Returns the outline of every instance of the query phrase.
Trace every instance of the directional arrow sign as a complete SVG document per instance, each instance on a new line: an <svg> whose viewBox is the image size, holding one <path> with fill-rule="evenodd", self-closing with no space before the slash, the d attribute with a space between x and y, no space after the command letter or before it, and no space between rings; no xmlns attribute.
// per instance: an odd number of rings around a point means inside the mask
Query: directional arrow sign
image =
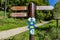
<svg viewBox="0 0 60 40"><path fill-rule="evenodd" d="M15 10L27 10L29 8L26 6L14 6L10 9Z"/></svg>
<svg viewBox="0 0 60 40"><path fill-rule="evenodd" d="M36 10L53 10L55 8L52 6L36 6Z"/></svg>
<svg viewBox="0 0 60 40"><path fill-rule="evenodd" d="M10 16L13 17L27 17L27 13L23 13L19 12L21 13L11 13Z"/></svg>
<svg viewBox="0 0 60 40"><path fill-rule="evenodd" d="M48 0L50 5L52 6L56 6L54 5L60 0Z"/></svg>

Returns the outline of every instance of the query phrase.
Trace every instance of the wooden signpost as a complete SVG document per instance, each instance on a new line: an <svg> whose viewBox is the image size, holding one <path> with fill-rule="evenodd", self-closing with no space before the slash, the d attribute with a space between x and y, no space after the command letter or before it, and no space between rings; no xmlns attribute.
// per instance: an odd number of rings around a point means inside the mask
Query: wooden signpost
<svg viewBox="0 0 60 40"><path fill-rule="evenodd" d="M19 10L28 10L28 15L25 11L25 13L20 13L22 12L18 13L17 12L15 13L11 13L10 16L15 17L29 17L28 22L29 20L29 25L28 23L30 34L30 39L28 40L34 40L34 36L35 24L35 12L36 14L35 10L53 10L55 8L52 6L35 6L35 5L32 1L27 8L27 6L13 6L11 9L15 11L17 10L21 11Z"/></svg>
<svg viewBox="0 0 60 40"><path fill-rule="evenodd" d="M21 11L21 10L27 10L28 11L27 13L25 12L25 13L23 13L22 12L21 13L19 12L19 13L16 12L16 13L12 13L10 14L11 17L29 17L30 15L32 15L31 13L33 10L53 10L54 8L53 6L34 6L34 7L32 7L31 9L26 6L14 6L11 8L13 11ZM31 11L30 14L29 11ZM18 14L20 14L18 15ZM33 12L34 13L34 12ZM34 15L34 14L33 14Z"/></svg>

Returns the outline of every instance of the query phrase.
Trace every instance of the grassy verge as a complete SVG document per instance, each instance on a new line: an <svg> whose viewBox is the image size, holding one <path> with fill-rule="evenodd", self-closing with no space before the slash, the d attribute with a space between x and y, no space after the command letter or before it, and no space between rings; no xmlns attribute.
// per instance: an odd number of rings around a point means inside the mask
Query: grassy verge
<svg viewBox="0 0 60 40"><path fill-rule="evenodd" d="M26 26L27 24L27 19L23 20L10 18L6 18L4 19L0 19L0 31L5 30L6 30L19 27Z"/></svg>
<svg viewBox="0 0 60 40"><path fill-rule="evenodd" d="M43 25L35 29L35 40L57 40L55 39L60 40L60 20L59 23L59 27L58 27L56 31L56 29L57 25L56 27L56 21L50 21L50 23ZM20 34L18 34L14 36L7 39L4 40L10 40L8 39L13 40L29 40L29 31L25 31L27 32L24 32ZM58 39L57 37L58 35ZM58 33L58 34L57 35L57 33Z"/></svg>

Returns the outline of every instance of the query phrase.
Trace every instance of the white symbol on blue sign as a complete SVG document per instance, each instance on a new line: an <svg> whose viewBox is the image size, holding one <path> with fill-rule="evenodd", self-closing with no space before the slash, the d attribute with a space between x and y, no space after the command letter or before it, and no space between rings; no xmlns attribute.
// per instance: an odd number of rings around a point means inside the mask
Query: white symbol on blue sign
<svg viewBox="0 0 60 40"><path fill-rule="evenodd" d="M48 0L50 5L52 6L56 6L54 5L60 0Z"/></svg>
<svg viewBox="0 0 60 40"><path fill-rule="evenodd" d="M34 29L31 29L30 32L31 35L34 35Z"/></svg>
<svg viewBox="0 0 60 40"><path fill-rule="evenodd" d="M35 18L29 18L28 21L28 28L31 29L37 28L36 27L35 23L36 25Z"/></svg>

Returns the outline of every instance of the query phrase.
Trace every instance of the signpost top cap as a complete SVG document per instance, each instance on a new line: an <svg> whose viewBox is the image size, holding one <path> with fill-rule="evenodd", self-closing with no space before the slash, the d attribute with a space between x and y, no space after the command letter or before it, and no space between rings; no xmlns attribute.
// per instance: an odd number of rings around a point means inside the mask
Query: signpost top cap
<svg viewBox="0 0 60 40"><path fill-rule="evenodd" d="M35 5L34 2L30 2L29 5Z"/></svg>

